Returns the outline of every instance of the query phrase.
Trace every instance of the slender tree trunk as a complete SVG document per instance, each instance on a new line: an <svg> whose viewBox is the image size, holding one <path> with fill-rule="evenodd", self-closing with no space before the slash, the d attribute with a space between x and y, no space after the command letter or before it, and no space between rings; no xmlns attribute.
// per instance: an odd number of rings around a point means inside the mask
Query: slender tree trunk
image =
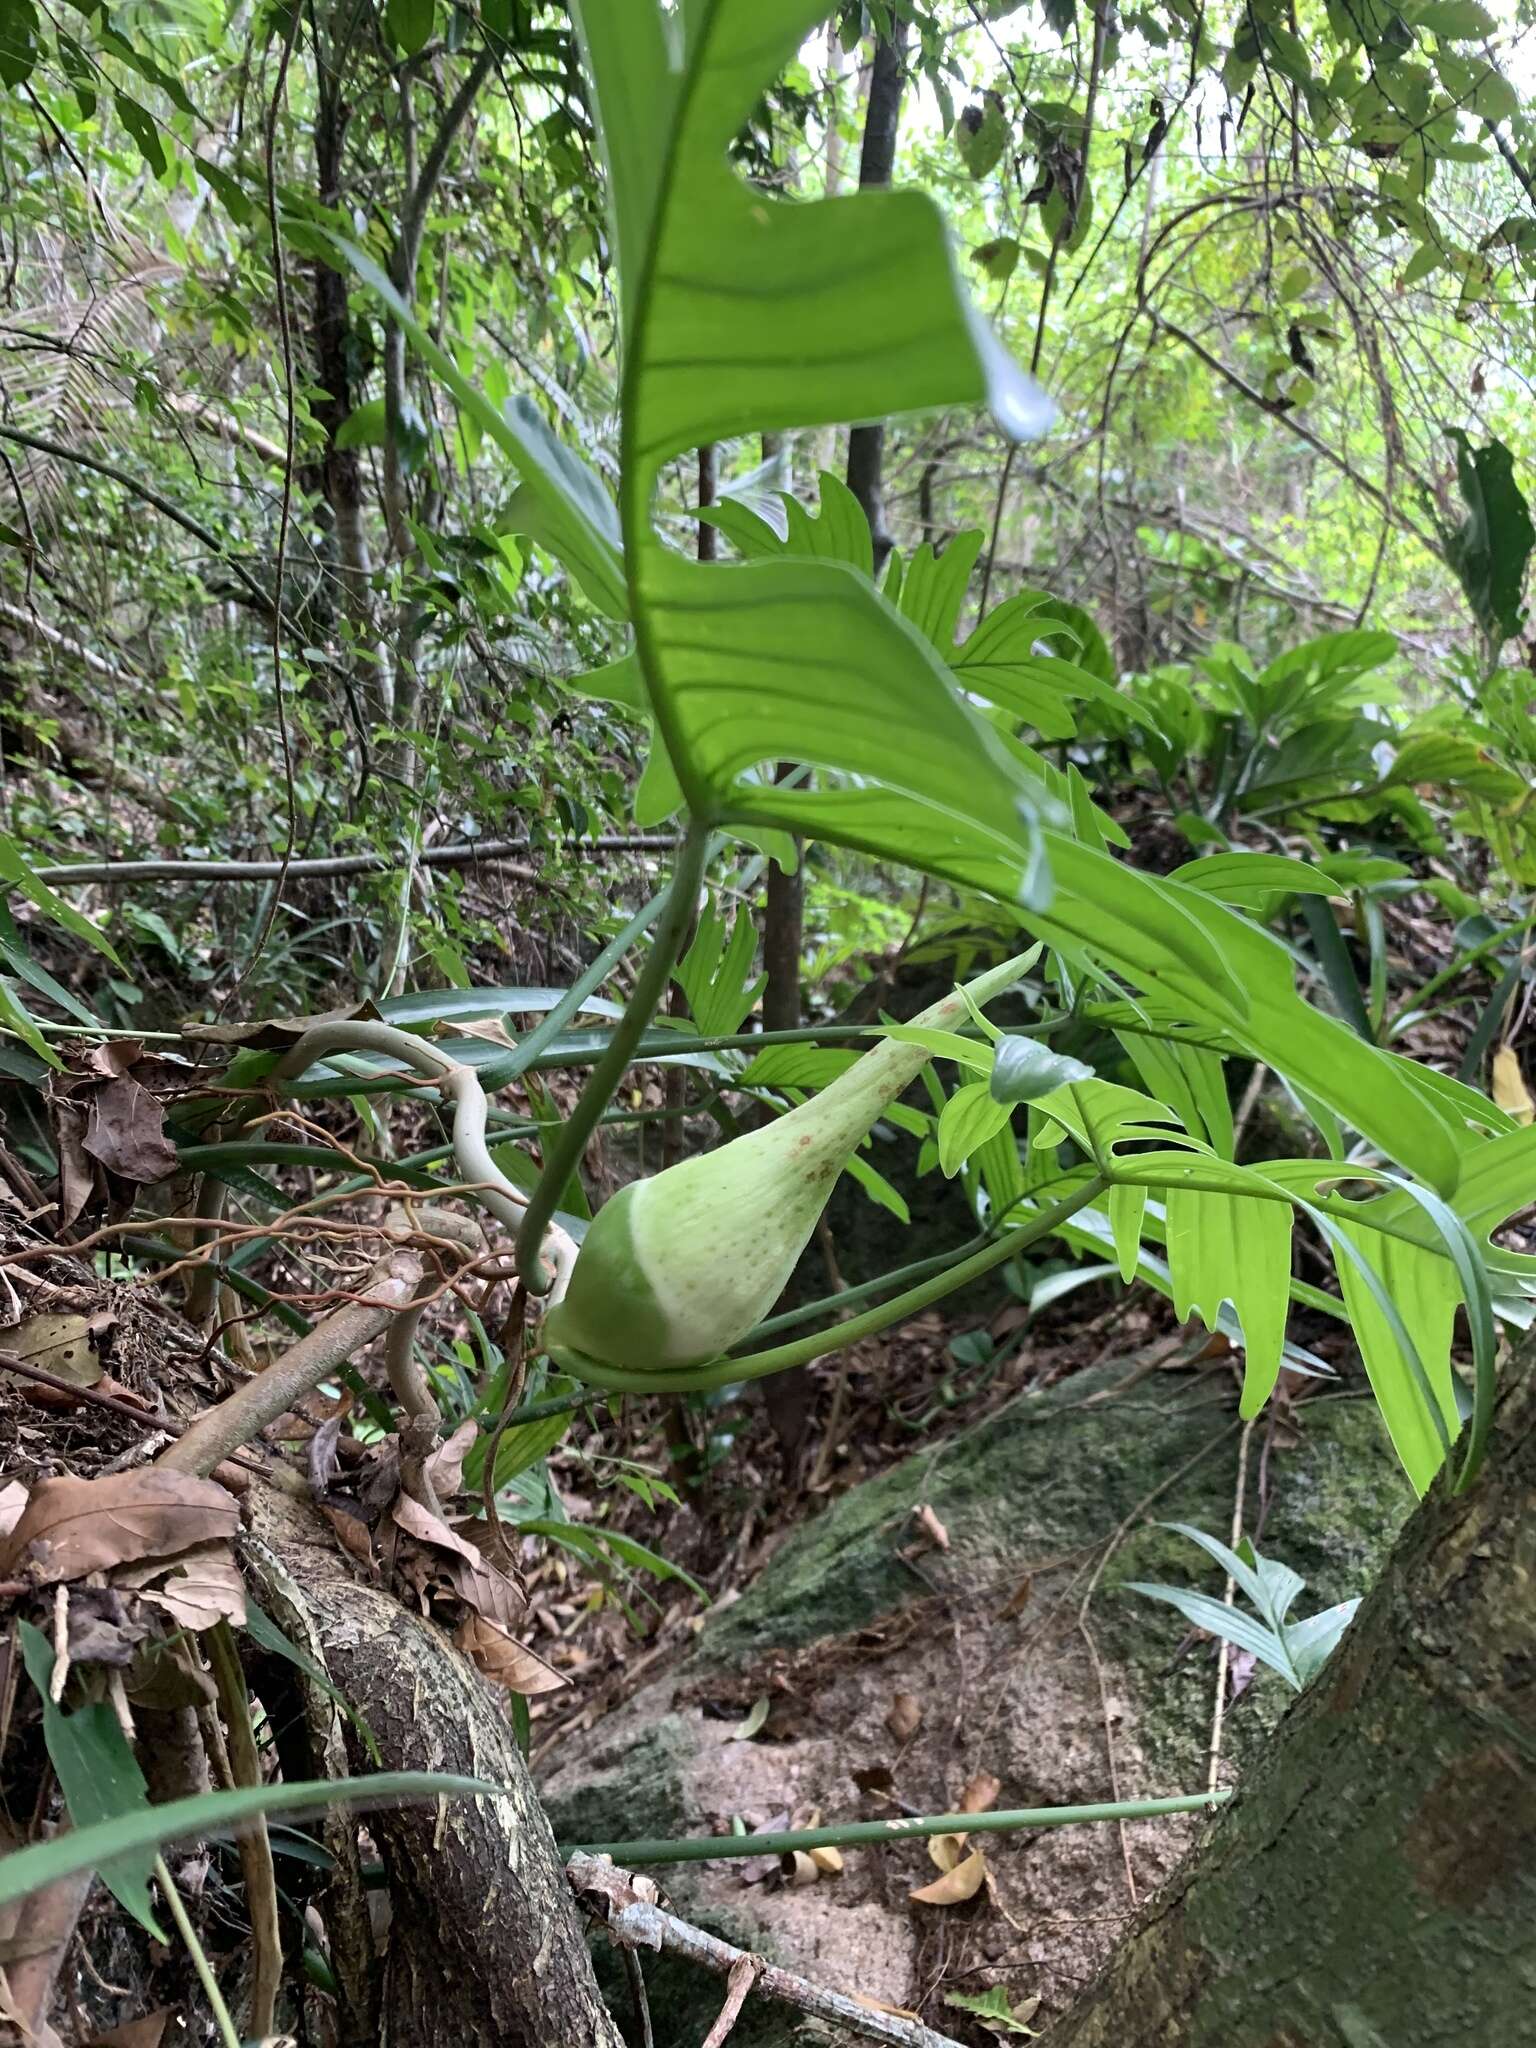
<svg viewBox="0 0 1536 2048"><path fill-rule="evenodd" d="M899 16L894 20L890 37L878 40L872 67L860 163L859 188L889 185L892 176L903 85L908 23ZM847 483L867 516L874 545L874 570L878 577L893 543L886 524L883 488L884 423L874 422L853 426L849 438Z"/></svg>
<svg viewBox="0 0 1536 2048"><path fill-rule="evenodd" d="M319 482L331 516L344 611L355 642L350 664L361 712L369 724L386 721L392 711L392 681L389 667L379 656L369 588L372 567L367 535L361 466L356 449L337 447L338 432L354 406L349 350L350 333L346 279L328 264L317 262L314 269L313 345L318 392L312 409L324 435ZM345 139L350 113L318 52L315 133L317 199L322 207L335 210L342 204Z"/></svg>
<svg viewBox="0 0 1536 2048"><path fill-rule="evenodd" d="M1386 1570L1322 1674L1288 1712L1265 1756L1077 2006L1048 2035L1049 2048L1507 2048L1536 2041L1536 1345L1528 1344L1501 1409L1487 1468L1468 1497L1452 1497L1442 1482L1407 1524Z"/></svg>

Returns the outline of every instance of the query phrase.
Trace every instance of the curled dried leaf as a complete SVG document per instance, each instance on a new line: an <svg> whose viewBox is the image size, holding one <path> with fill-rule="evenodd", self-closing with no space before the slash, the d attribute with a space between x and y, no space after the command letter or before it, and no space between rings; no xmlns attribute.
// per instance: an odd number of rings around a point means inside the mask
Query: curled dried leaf
<svg viewBox="0 0 1536 2048"><path fill-rule="evenodd" d="M821 1872L812 1855L803 1851L792 1851L790 1856L789 1883L794 1888L800 1888L818 1883Z"/></svg>
<svg viewBox="0 0 1536 2048"><path fill-rule="evenodd" d="M946 1527L931 1506L925 1503L914 1509L914 1519L933 1545L941 1551L948 1551L950 1547L950 1538Z"/></svg>
<svg viewBox="0 0 1536 2048"><path fill-rule="evenodd" d="M927 1849L931 1860L941 1872L950 1872L963 1860L965 1833L954 1832L935 1835L928 1838Z"/></svg>
<svg viewBox="0 0 1536 2048"><path fill-rule="evenodd" d="M962 1792L958 1810L965 1813L978 1813L991 1808L995 1803L1001 1788L1000 1780L990 1772L979 1772L968 1781Z"/></svg>
<svg viewBox="0 0 1536 2048"><path fill-rule="evenodd" d="M453 1640L487 1678L514 1693L531 1696L558 1690L570 1681L484 1616L471 1612L464 1617Z"/></svg>
<svg viewBox="0 0 1536 2048"><path fill-rule="evenodd" d="M176 1624L197 1634L223 1620L242 1628L246 1620L245 1586L232 1549L224 1542L197 1546L170 1562L130 1567L118 1574L118 1583L136 1588L144 1601L168 1615Z"/></svg>
<svg viewBox="0 0 1536 2048"><path fill-rule="evenodd" d="M811 1860L819 1872L824 1875L833 1876L841 1874L844 1869L844 1861L841 1850L831 1844L812 1849L809 1853Z"/></svg>
<svg viewBox="0 0 1536 2048"><path fill-rule="evenodd" d="M886 1727L896 1741L903 1743L911 1740L921 1726L923 1715L922 1704L915 1694L907 1691L899 1691L894 1694L891 1707L886 1715Z"/></svg>
<svg viewBox="0 0 1536 2048"><path fill-rule="evenodd" d="M446 1502L462 1489L462 1466L478 1435L478 1423L470 1416L425 1460L425 1471L438 1497Z"/></svg>
<svg viewBox="0 0 1536 2048"><path fill-rule="evenodd" d="M853 1993L852 1997L853 2003L870 2012L887 2015L920 2024L921 2016L917 2011L880 2000L870 1995Z"/></svg>
<svg viewBox="0 0 1536 2048"><path fill-rule="evenodd" d="M915 1902L940 1906L956 1905L972 1899L981 1888L987 1876L987 1868L982 1850L978 1848L930 1884L912 1890L909 1896Z"/></svg>

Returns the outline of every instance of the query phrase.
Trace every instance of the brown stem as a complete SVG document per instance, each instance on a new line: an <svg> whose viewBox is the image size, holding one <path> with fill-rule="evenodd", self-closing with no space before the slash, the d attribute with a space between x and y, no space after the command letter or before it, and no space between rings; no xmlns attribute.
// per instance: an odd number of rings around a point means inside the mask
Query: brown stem
<svg viewBox="0 0 1536 2048"><path fill-rule="evenodd" d="M370 1275L367 1299L338 1308L262 1372L194 1422L156 1461L164 1467L201 1477L258 1434L383 1331L411 1301L425 1271L421 1253L405 1247L394 1251Z"/></svg>

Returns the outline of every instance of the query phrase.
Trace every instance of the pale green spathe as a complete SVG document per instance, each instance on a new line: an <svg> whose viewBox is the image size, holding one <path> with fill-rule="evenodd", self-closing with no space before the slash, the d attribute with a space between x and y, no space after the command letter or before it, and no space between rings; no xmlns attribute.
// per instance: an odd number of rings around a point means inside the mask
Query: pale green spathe
<svg viewBox="0 0 1536 2048"><path fill-rule="evenodd" d="M574 1350L614 1368L639 1374L669 1372L708 1362L741 1341L764 1318L785 1286L848 1159L885 1109L907 1086L931 1056L926 1046L886 1039L816 1097L767 1126L626 1188L603 1208L584 1240L564 1301L549 1313L545 1336L552 1350ZM970 983L966 993L979 1005L1017 979L1022 960L1013 958ZM968 1018L966 996L957 990L914 1020L921 1026L950 1029Z"/></svg>

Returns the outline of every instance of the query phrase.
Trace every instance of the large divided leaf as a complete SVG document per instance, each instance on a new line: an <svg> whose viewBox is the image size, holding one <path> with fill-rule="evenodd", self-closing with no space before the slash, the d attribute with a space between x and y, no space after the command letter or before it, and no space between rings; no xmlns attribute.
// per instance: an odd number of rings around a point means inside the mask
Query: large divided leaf
<svg viewBox="0 0 1536 2048"><path fill-rule="evenodd" d="M824 11L817 0L699 0L679 17L646 0L584 0L576 11L608 169L624 316L622 514L636 651L646 696L681 791L696 818L747 821L756 766L783 758L898 788L915 804L942 812L956 837L1001 856L1012 900L1044 896L1038 826L1056 810L1039 779L1001 745L961 697L938 650L845 556L700 565L665 548L651 525L650 502L661 465L683 449L761 430L820 425L943 405L988 403L1010 432L1041 432L1055 410L976 319L959 286L939 214L921 194L885 191L792 205L750 188L728 162L728 146L759 97ZM780 789L779 809L797 830L809 792ZM910 859L908 846L886 840L881 853Z"/></svg>

